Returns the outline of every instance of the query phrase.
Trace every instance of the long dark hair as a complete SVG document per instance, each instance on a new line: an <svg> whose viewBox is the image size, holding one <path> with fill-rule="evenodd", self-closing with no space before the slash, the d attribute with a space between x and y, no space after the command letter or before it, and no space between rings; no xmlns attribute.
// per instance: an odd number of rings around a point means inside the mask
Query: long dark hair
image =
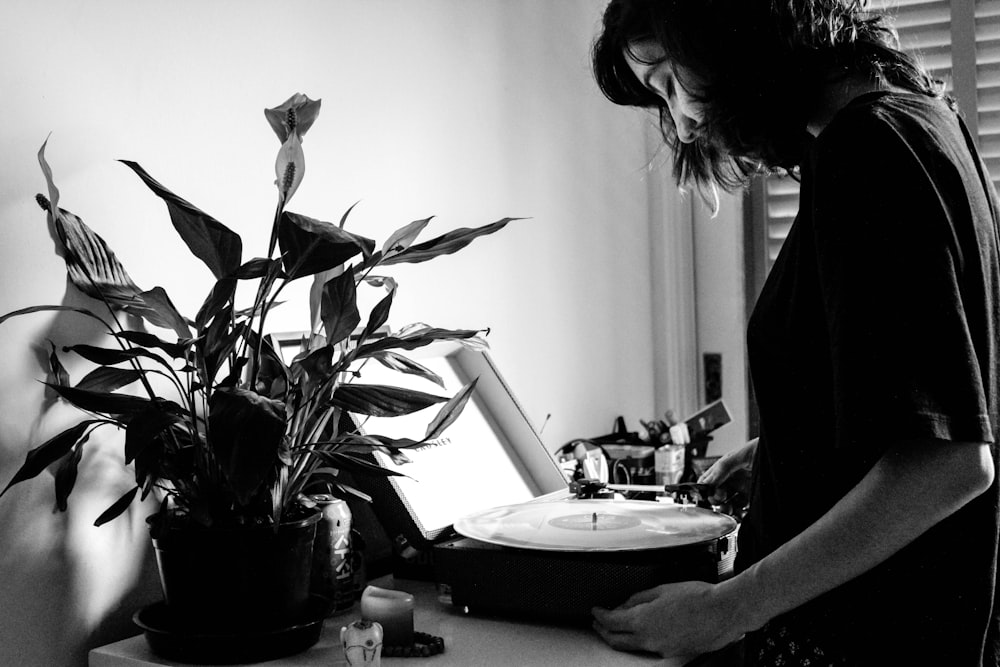
<svg viewBox="0 0 1000 667"><path fill-rule="evenodd" d="M693 184L701 188L717 184L729 190L744 185L758 172L795 168L802 157L807 123L825 86L841 77L859 76L938 98L944 89L913 58L899 50L897 36L884 15L867 10L867 0L611 0L604 13L602 30L593 45L592 62L596 81L607 98L618 104L649 108L659 113L660 130L673 155L673 176L679 184ZM630 45L650 38L663 47L666 59L698 76L698 85L679 81L704 107L704 132L691 144L680 143L666 103L643 86L629 69L625 53L638 60Z"/></svg>

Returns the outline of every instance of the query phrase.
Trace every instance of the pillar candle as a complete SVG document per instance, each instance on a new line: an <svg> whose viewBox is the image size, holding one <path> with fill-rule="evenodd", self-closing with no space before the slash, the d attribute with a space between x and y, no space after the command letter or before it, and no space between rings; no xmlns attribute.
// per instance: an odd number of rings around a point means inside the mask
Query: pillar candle
<svg viewBox="0 0 1000 667"><path fill-rule="evenodd" d="M383 642L385 646L410 646L413 642L413 619L414 599L413 595L400 591L385 589L369 585L364 589L361 599L361 613L362 619L379 623L382 627L383 633Z"/></svg>

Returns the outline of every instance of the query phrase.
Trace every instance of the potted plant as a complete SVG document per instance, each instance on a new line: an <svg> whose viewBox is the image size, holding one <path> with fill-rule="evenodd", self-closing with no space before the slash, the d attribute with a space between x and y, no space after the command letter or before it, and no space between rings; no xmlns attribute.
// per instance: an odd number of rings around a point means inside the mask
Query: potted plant
<svg viewBox="0 0 1000 667"><path fill-rule="evenodd" d="M318 483L337 495L362 494L343 482L339 473L390 475L363 456L375 448L398 457L404 450L437 438L458 417L474 389L474 380L451 397L359 381L359 367L373 362L441 384L436 375L404 353L444 339L482 348L482 330L451 330L416 324L385 333L397 282L373 271L387 265L422 262L459 250L478 237L499 231L512 217L476 228L457 229L422 243L415 242L431 218L403 225L378 248L373 240L345 229L351 208L334 224L293 212L287 208L305 173L302 139L319 114L320 102L298 93L264 115L281 142L276 162L277 201L267 253L245 260L240 235L164 187L135 162L123 161L166 204L172 223L192 253L207 265L216 279L194 318L180 314L162 286L144 291L134 283L107 244L74 214L62 208L43 144L38 156L49 194L36 196L61 244L70 281L99 304L91 308L43 304L0 315L0 323L12 317L43 311L71 311L100 322L109 335L107 345L66 345L61 352L78 354L96 367L84 377L72 383L52 345L49 387L88 416L28 452L25 462L3 490L53 468L57 506L65 511L88 436L96 429L111 427L123 431L123 462L134 469L135 485L95 520L98 526L120 516L136 498L161 497L160 508L149 520L169 609L201 630L280 627L298 618L307 602L311 545L318 515L305 494ZM285 286L299 279L311 279L311 333L301 354L287 364L265 333L267 317ZM398 416L440 404L426 431L405 440L362 431L365 415ZM363 285L386 292L362 322L356 294ZM150 327L126 328L124 313ZM249 289L253 299L240 305L236 296Z"/></svg>

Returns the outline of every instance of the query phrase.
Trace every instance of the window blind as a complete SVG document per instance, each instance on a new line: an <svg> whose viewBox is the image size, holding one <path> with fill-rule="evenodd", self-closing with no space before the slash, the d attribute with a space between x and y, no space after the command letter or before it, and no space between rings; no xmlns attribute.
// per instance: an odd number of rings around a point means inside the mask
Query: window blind
<svg viewBox="0 0 1000 667"><path fill-rule="evenodd" d="M933 75L945 82L947 91L956 97L973 134L978 138L979 147L995 185L1000 189L1000 0L895 0L870 0L869 9L887 12L898 33L901 47L917 56ZM748 199L748 245L748 301L752 303L786 236L798 207L798 183L786 176L775 175L759 180Z"/></svg>
<svg viewBox="0 0 1000 667"><path fill-rule="evenodd" d="M977 88L976 92L979 147L995 185L1000 190L1000 0L976 0L974 15L975 29L976 75Z"/></svg>

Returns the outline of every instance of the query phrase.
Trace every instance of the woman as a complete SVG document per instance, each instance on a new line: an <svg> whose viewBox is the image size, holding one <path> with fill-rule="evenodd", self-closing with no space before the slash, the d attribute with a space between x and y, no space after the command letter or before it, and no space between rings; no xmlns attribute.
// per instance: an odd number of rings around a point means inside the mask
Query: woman
<svg viewBox="0 0 1000 667"><path fill-rule="evenodd" d="M748 357L760 414L760 439L719 460L701 481L720 485L736 470L752 465L751 502L739 535L736 575L721 583L683 582L639 593L617 610L594 610L595 628L613 647L686 657L708 653L739 641L748 665L996 665L1000 659L1000 621L994 608L998 527L995 438L1000 410L1000 270L995 192L957 111L921 67L897 49L892 30L860 0L612 0L592 54L596 79L612 102L656 110L680 185L737 187L763 170L792 170L801 180L800 209L748 324Z"/></svg>

